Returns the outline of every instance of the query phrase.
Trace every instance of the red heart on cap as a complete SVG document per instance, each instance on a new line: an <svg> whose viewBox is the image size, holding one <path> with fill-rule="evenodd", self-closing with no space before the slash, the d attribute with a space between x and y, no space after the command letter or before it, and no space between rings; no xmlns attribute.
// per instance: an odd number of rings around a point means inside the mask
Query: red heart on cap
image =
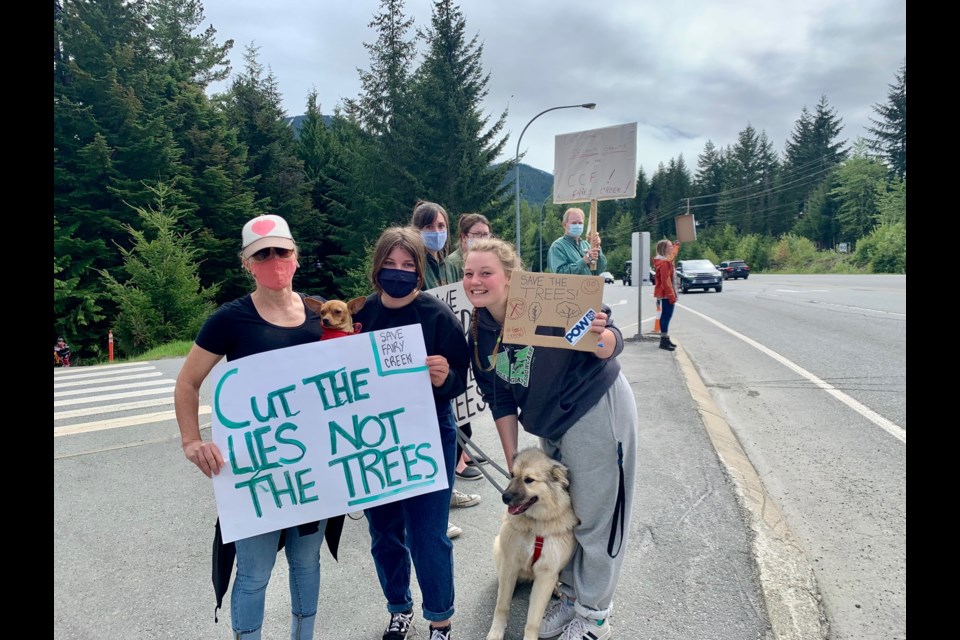
<svg viewBox="0 0 960 640"><path fill-rule="evenodd" d="M255 222L251 227L251 230L258 235L264 236L274 229L276 226L276 221L266 219Z"/></svg>

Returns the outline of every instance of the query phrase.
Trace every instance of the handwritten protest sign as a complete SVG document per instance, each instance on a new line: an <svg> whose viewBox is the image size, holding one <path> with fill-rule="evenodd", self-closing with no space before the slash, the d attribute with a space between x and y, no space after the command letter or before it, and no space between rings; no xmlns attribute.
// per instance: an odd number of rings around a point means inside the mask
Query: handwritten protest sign
<svg viewBox="0 0 960 640"><path fill-rule="evenodd" d="M579 132L557 135L555 139L555 157L553 203L567 203L626 198L633 198L636 194L636 147L637 123L625 124Z"/></svg>
<svg viewBox="0 0 960 640"><path fill-rule="evenodd" d="M450 284L428 290L426 292L445 302L451 307L463 326L465 336L469 335L473 307L466 295L461 282ZM485 409L486 405L479 392L473 373L473 368L469 367L467 375L467 388L465 392L454 400L454 411L458 427L468 423Z"/></svg>
<svg viewBox="0 0 960 640"><path fill-rule="evenodd" d="M420 325L411 325L255 354L218 365L213 376L212 437L227 462L213 483L224 543L226 542L448 488L432 389L425 364L426 350Z"/></svg>
<svg viewBox="0 0 960 640"><path fill-rule="evenodd" d="M603 278L599 276L587 276L530 272L514 270L511 277L502 341L506 343L553 347L587 351L596 351L599 334L589 331L590 324L602 308Z"/></svg>

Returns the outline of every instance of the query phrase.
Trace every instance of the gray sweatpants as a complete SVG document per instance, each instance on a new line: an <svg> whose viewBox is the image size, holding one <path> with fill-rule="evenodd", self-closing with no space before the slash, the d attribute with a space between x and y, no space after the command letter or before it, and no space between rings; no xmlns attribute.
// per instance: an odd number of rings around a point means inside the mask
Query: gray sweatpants
<svg viewBox="0 0 960 640"><path fill-rule="evenodd" d="M637 454L636 449L638 418L634 395L622 372L604 397L579 420L558 440L540 439L541 446L547 454L563 463L569 470L572 506L580 521L574 532L578 544L573 557L560 574L561 592L574 599L577 613L589 619L600 620L608 617L628 544ZM625 498L623 540L620 539L620 520L614 516L620 481L618 462L618 443L622 445ZM610 531L615 528L617 533L613 548L616 557L610 557L608 546Z"/></svg>

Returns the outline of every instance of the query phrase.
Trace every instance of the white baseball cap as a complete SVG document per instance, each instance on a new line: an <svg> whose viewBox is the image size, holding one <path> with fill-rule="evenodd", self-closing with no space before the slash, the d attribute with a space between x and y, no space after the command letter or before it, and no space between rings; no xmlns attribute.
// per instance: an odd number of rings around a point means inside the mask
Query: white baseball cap
<svg viewBox="0 0 960 640"><path fill-rule="evenodd" d="M242 257L247 258L261 249L272 247L291 249L296 249L295 244L287 223L282 217L271 214L265 214L252 219L245 224L242 230Z"/></svg>

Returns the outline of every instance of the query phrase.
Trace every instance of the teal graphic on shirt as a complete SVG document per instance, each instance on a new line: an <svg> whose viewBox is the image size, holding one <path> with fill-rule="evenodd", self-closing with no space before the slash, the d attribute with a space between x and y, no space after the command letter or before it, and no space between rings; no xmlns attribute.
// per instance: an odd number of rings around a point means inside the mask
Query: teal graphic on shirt
<svg viewBox="0 0 960 640"><path fill-rule="evenodd" d="M533 346L527 346L520 349L514 350L509 347L504 347L502 354L506 358L497 358L496 365L496 372L499 378L511 384L518 384L528 389L533 355L535 350Z"/></svg>

